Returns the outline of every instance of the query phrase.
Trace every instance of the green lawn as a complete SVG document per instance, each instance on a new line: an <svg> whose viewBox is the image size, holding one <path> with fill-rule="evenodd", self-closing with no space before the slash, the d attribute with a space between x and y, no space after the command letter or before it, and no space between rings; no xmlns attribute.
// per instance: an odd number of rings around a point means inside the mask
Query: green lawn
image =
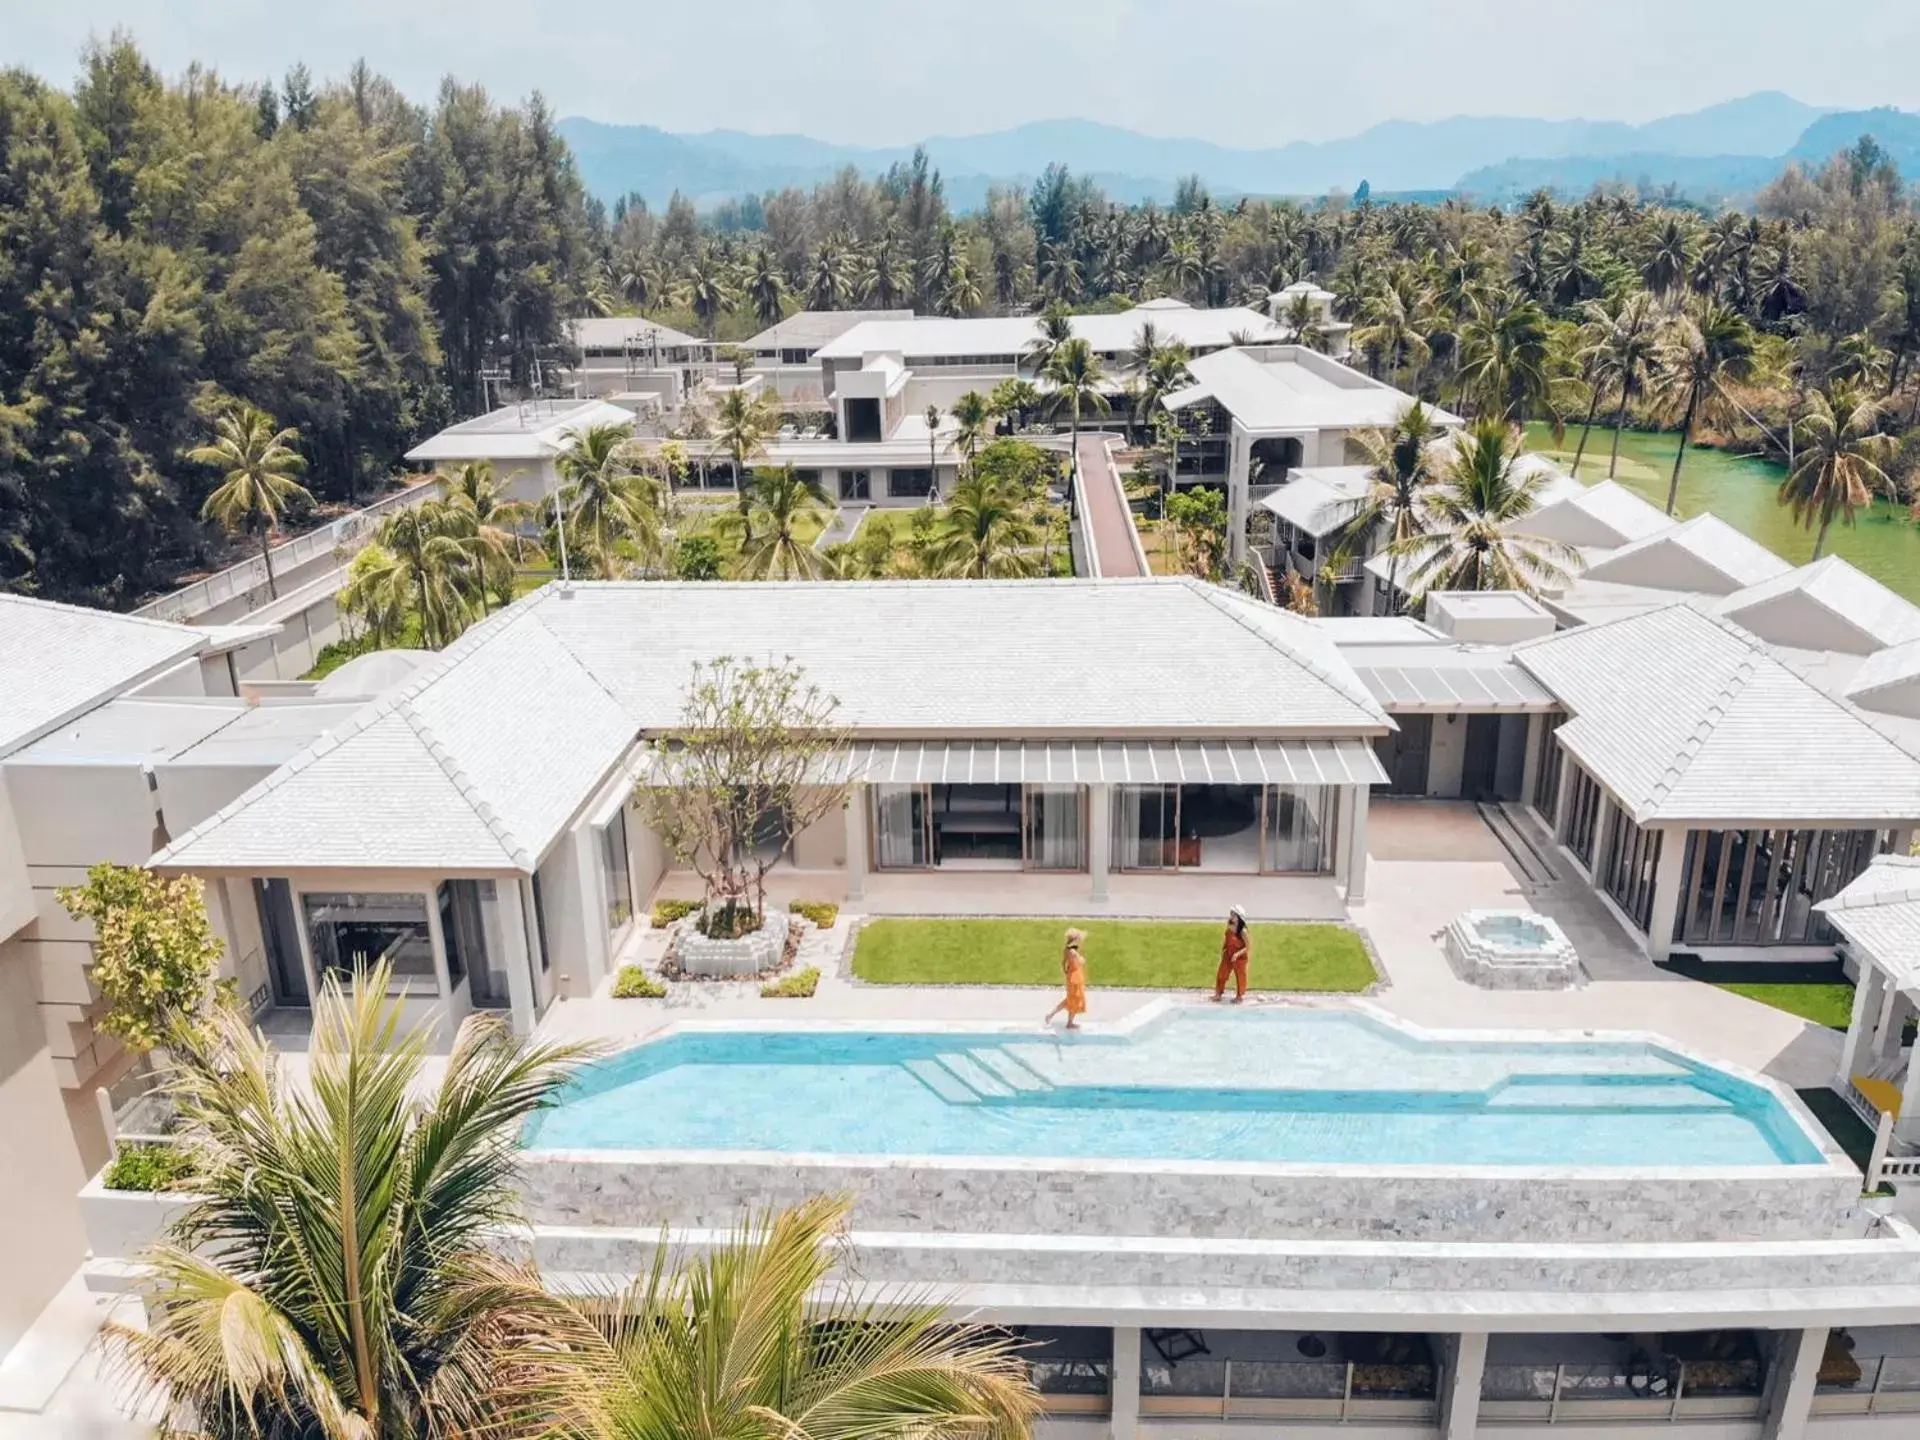
<svg viewBox="0 0 1920 1440"><path fill-rule="evenodd" d="M1124 988L1211 989L1220 955L1222 926L1209 922L1076 921L1067 919L877 919L860 930L854 958L854 975L871 982L894 984L974 984L1059 986L1064 931L1072 924L1084 929L1089 985ZM1376 982L1376 972L1356 932L1333 924L1271 924L1251 925L1250 989L1257 991L1361 992Z"/></svg>
<svg viewBox="0 0 1920 1440"><path fill-rule="evenodd" d="M1718 983L1720 988L1824 1026L1845 1031L1851 1018L1854 987L1843 983Z"/></svg>

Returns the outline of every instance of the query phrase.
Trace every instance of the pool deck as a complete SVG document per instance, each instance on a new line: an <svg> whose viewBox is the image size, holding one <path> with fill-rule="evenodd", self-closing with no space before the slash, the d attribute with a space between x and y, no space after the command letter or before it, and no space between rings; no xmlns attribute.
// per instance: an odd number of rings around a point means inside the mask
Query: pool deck
<svg viewBox="0 0 1920 1440"><path fill-rule="evenodd" d="M1837 1069L1843 1039L1838 1033L1745 998L1654 968L1598 898L1576 882L1529 890L1510 867L1505 852L1470 804L1375 801L1369 831L1368 902L1346 912L1330 880L1216 876L1115 876L1107 907L1088 905L1082 877L1010 877L1056 883L1010 890L1006 874L875 877L861 911L876 914L1109 914L1208 919L1239 899L1256 918L1315 920L1350 918L1366 935L1385 975L1370 1004L1430 1028L1652 1031L1703 1057L1769 1076L1797 1089L1827 1085ZM844 963L846 913L838 937L819 936L808 960L824 972L812 1000L763 1000L752 983L673 984L663 1001L615 1001L601 994L558 1002L541 1023L542 1036L625 1046L677 1019L1033 1022L1058 998L1043 988L867 985L851 978ZM1572 940L1591 982L1569 991L1488 991L1456 976L1438 942L1446 924L1467 909L1531 908L1551 916ZM1114 1024L1179 992L1104 989L1094 984L1089 996L1089 1025ZM665 946L662 933L641 929L631 936L621 958L628 963L654 963ZM1343 998L1321 996L1315 1004L1341 1005ZM681 893L670 881L661 893Z"/></svg>

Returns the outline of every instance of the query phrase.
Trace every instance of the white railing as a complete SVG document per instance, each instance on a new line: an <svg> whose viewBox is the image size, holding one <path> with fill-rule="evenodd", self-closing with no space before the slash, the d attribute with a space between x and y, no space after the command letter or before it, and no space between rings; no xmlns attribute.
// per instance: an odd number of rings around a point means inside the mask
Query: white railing
<svg viewBox="0 0 1920 1440"><path fill-rule="evenodd" d="M1070 533L1070 546L1076 576L1099 577L1098 557L1094 542L1084 479L1077 454L1070 457L1070 480L1072 523Z"/></svg>
<svg viewBox="0 0 1920 1440"><path fill-rule="evenodd" d="M359 509L270 549L276 581L304 565L370 533L387 514L417 505L440 494L444 486L436 479L391 492ZM267 585L266 561L257 553L242 562L158 598L132 611L136 615L186 624L233 599L248 596Z"/></svg>

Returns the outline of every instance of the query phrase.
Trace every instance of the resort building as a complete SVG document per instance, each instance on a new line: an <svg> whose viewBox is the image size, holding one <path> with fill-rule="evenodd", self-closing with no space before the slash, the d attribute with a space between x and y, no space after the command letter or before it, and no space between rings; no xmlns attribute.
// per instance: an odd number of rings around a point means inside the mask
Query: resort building
<svg viewBox="0 0 1920 1440"><path fill-rule="evenodd" d="M533 399L504 406L453 425L415 446L404 456L409 463L425 468L451 470L466 462L490 463L504 492L512 499L533 502L552 495L560 484L555 462L558 456L573 446L580 432L601 425L631 426L634 412L606 401Z"/></svg>

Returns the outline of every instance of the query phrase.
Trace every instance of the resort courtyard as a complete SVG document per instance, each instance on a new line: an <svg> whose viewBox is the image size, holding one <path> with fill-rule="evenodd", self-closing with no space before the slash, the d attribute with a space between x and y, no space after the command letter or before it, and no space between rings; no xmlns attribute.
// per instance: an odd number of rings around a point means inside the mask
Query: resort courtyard
<svg viewBox="0 0 1920 1440"><path fill-rule="evenodd" d="M956 874L871 876L865 901L847 905L833 933L812 938L802 964L819 964L823 976L811 999L762 998L757 982L670 983L657 1001L574 996L548 1010L540 1035L624 1045L676 1020L933 1021L1035 1022L1057 996L1057 979L1039 985L870 983L853 974L854 953L844 933L866 917L1021 917L1088 926L1089 1021L1097 1027L1125 1022L1150 1006L1202 998L1202 989L1130 988L1103 983L1098 920L1223 922L1229 906L1241 905L1255 926L1251 1003L1341 1006L1362 997L1333 990L1271 993L1274 970L1284 968L1287 923L1319 931L1330 922L1354 927L1380 975L1364 996L1367 1005L1432 1028L1654 1031L1697 1053L1761 1072L1797 1089L1829 1085L1840 1059L1842 1035L1777 1009L1654 966L1595 892L1575 878L1533 882L1524 872L1541 864L1537 851L1518 861L1472 803L1376 798L1370 807L1367 900L1348 910L1330 877L1115 875L1105 905L1089 905L1084 876ZM1591 980L1579 990L1490 992L1456 976L1437 937L1464 910L1520 908L1548 915L1566 932ZM784 903L818 896L822 877L777 869L769 874L769 900ZM654 967L667 943L662 930L632 929L618 963ZM698 892L692 877L676 873L665 878L654 898L687 898Z"/></svg>

